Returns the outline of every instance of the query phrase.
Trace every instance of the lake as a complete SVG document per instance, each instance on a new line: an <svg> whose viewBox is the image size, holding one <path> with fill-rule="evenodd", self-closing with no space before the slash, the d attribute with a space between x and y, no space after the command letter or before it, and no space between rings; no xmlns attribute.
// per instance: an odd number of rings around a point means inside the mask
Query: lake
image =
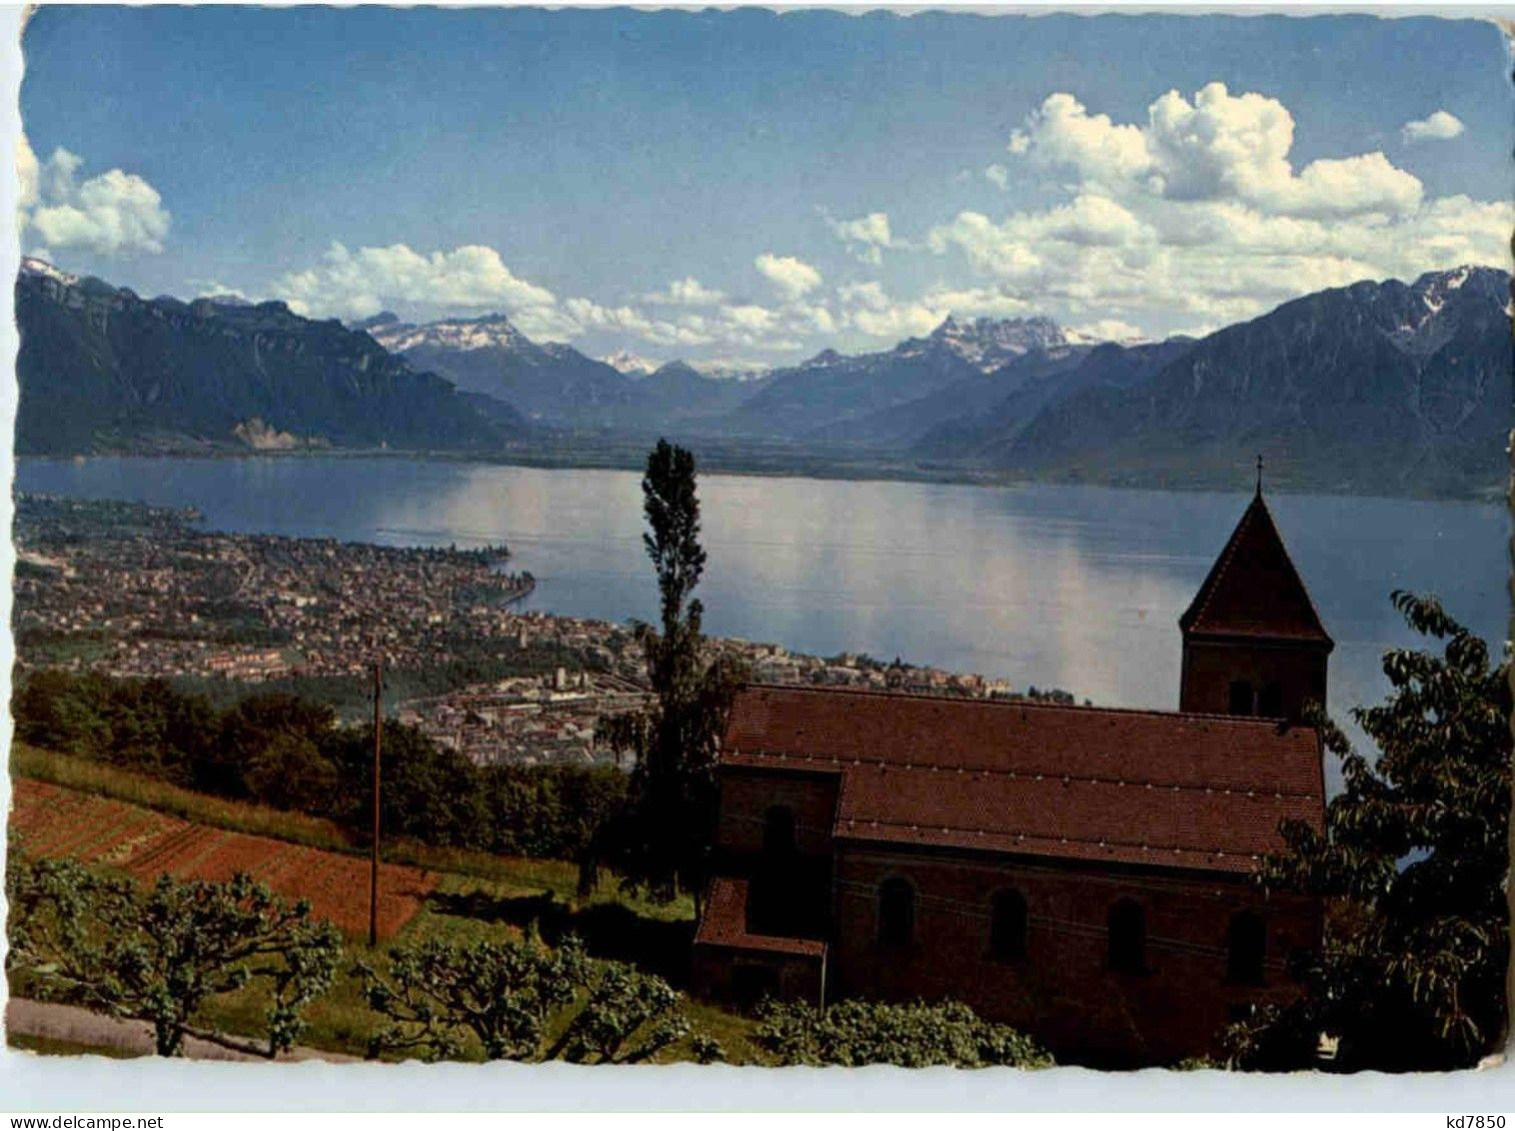
<svg viewBox="0 0 1515 1131"><path fill-rule="evenodd" d="M1248 502L1249 494L1149 491L1038 485L1012 488L708 475L699 481L708 566L700 589L708 633L781 643L792 650L824 655L855 651L1007 679L1014 686L1060 687L1105 706L1177 707L1181 640L1176 623ZM317 458L21 460L17 489L200 508L210 528L410 545L507 543L514 569L530 570L539 581L527 608L617 621L657 618L656 587L643 547L639 474L606 470L544 469L393 458ZM1342 723L1351 705L1381 701L1388 688L1379 663L1384 648L1416 642L1388 602L1395 587L1437 594L1451 613L1492 643L1505 637L1508 521L1502 504L1275 494L1268 505L1337 646L1330 667L1330 709Z"/></svg>

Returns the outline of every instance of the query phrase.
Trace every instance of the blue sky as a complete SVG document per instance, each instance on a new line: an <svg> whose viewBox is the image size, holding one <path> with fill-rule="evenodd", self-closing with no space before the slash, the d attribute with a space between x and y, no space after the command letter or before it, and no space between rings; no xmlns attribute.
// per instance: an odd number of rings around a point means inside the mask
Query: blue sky
<svg viewBox="0 0 1515 1131"><path fill-rule="evenodd" d="M22 249L149 294L225 291L284 299L310 315L354 318L389 308L416 320L503 310L536 338L568 340L588 352L773 364L824 348L883 348L945 316L1046 314L1101 338L1206 331L1318 288L1476 262L1506 265L1512 210L1511 115L1505 46L1493 24L1425 18L921 15L739 12L49 7L33 16L25 37Z"/></svg>

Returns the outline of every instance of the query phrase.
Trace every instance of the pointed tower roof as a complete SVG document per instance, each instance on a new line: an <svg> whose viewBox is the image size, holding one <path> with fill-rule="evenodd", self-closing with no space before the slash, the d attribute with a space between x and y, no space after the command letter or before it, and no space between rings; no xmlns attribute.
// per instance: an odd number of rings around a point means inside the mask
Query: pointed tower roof
<svg viewBox="0 0 1515 1131"><path fill-rule="evenodd" d="M1185 614L1178 621L1185 635L1261 637L1320 642L1331 648L1333 643L1285 547L1259 488Z"/></svg>

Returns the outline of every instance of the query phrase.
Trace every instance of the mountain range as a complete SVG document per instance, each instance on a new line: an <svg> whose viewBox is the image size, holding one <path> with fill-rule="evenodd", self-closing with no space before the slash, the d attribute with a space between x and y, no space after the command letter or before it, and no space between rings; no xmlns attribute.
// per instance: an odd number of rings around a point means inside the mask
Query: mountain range
<svg viewBox="0 0 1515 1131"><path fill-rule="evenodd" d="M730 412L757 389L757 382L737 382L706 376L680 361L658 366L627 354L620 370L562 343L533 343L501 313L470 319L449 319L418 325L403 322L388 311L352 326L369 334L376 342L420 368L440 373L466 392L485 395L512 405L530 420L546 426L573 429L656 429L666 424L713 421Z"/></svg>
<svg viewBox="0 0 1515 1131"><path fill-rule="evenodd" d="M491 450L522 431L519 419L487 420L443 378L421 371L336 321L313 321L293 314L284 303L205 299L187 303L165 296L148 300L92 277L74 277L38 260L26 260L16 283L16 313L20 334L16 452L23 454L111 451L181 451L202 448L390 447L412 449Z"/></svg>
<svg viewBox="0 0 1515 1131"><path fill-rule="evenodd" d="M1503 451L1512 423L1511 283L1509 273L1485 267L1424 274L1411 284L1363 282L1294 299L1262 317L1218 331L1191 345L1147 376L1095 383L1057 399L1020 427L981 427L976 448L953 447L954 456L1025 474L1176 482L1231 474L1242 451L1260 451L1291 480L1325 489L1382 493L1460 493L1474 483L1495 484L1505 475Z"/></svg>
<svg viewBox="0 0 1515 1131"><path fill-rule="evenodd" d="M486 451L544 443L570 460L581 445L666 434L709 452L788 451L797 465L833 458L863 471L1159 485L1228 485L1262 451L1281 485L1338 491L1459 494L1487 492L1501 483L1503 439L1511 421L1510 276L1490 267L1428 273L1413 282L1364 282L1311 294L1204 337L1148 342L1095 342L1064 330L1049 318L946 320L930 334L862 355L825 350L804 362L737 379L676 361L658 365L627 353L597 360L565 344L533 341L501 314L411 324L387 313L349 326L300 318L279 302L254 305L226 298L142 300L130 292L28 260L16 287L22 339L19 452L171 449L178 443L239 447L342 446Z"/></svg>

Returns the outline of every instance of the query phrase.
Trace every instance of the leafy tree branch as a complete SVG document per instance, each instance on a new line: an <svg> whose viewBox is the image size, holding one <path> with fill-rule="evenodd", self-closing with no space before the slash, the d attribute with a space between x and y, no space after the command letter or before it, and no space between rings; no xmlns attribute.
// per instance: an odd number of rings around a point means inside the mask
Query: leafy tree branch
<svg viewBox="0 0 1515 1131"><path fill-rule="evenodd" d="M1325 748L1341 761L1344 789L1328 806L1324 831L1293 822L1281 828L1290 851L1269 860L1262 881L1271 887L1318 896L1328 909L1321 947L1291 957L1291 971L1305 985L1301 998L1289 1007L1268 1009L1228 1034L1234 1061L1247 1068L1288 1069L1312 1065L1321 1035L1336 1039L1338 1069L1420 1070L1470 1066L1497 1044L1505 1025L1505 971L1509 953L1508 909L1504 889L1508 865L1511 770L1509 662L1492 665L1485 643L1450 617L1436 600L1396 591L1391 598L1412 629L1440 643L1439 650L1392 649L1384 654L1383 669L1393 689L1386 703L1354 711L1354 717L1382 753L1375 762L1353 748L1340 729L1317 713Z"/></svg>
<svg viewBox="0 0 1515 1131"><path fill-rule="evenodd" d="M310 920L308 903L289 904L244 874L226 883L178 882L165 875L145 891L128 879L99 874L72 860L31 860L12 847L7 867L7 893L11 904L9 969L27 979L29 991L46 1000L64 1001L116 1017L148 1022L153 1026L156 1053L165 1056L181 1055L186 1034L247 1050L247 1046L196 1020L206 1002L259 981L271 998L266 1018L266 1045L257 1051L270 1057L293 1046L304 1027L304 1008L330 988L341 951L338 931L327 922Z"/></svg>
<svg viewBox="0 0 1515 1131"><path fill-rule="evenodd" d="M1009 1026L992 1023L978 1017L969 1007L958 1002L893 1004L848 999L822 1009L805 1003L768 1001L761 1006L754 1041L782 1065L825 1065L862 1066L885 1063L912 1068L942 1065L968 1068L1007 1066L1031 1068L1051 1066L1053 1059L1030 1038Z"/></svg>
<svg viewBox="0 0 1515 1131"><path fill-rule="evenodd" d="M534 1061L560 1059L578 1063L632 1063L647 1060L687 1037L701 1059L719 1059L719 1045L693 1033L682 1009L682 997L661 979L626 965L589 959L580 941L570 935L555 949L535 941L485 941L463 946L435 940L393 948L387 974L367 962L356 966L368 1005L388 1021L372 1040L369 1054L410 1050L427 1060L460 1058L466 1053L471 1035L487 1059Z"/></svg>

